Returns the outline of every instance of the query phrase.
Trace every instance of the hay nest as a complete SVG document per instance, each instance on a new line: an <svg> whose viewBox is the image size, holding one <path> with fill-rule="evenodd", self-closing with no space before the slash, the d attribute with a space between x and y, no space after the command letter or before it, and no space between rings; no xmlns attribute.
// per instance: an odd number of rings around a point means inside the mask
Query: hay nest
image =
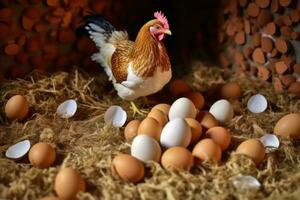
<svg viewBox="0 0 300 200"><path fill-rule="evenodd" d="M236 115L228 126L233 136L233 140L231 146L223 155L222 163L217 166L206 164L196 166L189 172L183 172L177 173L165 170L157 163L150 162L146 164L146 176L143 182L137 184L127 183L112 175L110 166L113 158L119 152L129 152L131 145L124 140L123 129L114 128L110 125L104 124L103 115L107 108L114 104L121 105L129 114L129 120L134 119L129 109L129 103L121 100L112 89L105 77L94 77L75 68L71 73L61 72L50 75L34 73L25 78L4 83L1 87L0 94L0 106L3 107L8 98L15 94L21 94L27 97L31 105L31 112L28 118L22 123L7 121L3 112L1 110L0 127L0 199L37 199L44 196L55 195L53 188L54 178L60 167L71 166L79 171L87 183L87 192L78 194L78 199L241 199L298 199L300 194L300 150L298 141L281 138L281 147L275 152L267 155L262 164L258 167L247 157L235 155L234 150L241 141L247 138L260 137L266 133L272 133L275 124L279 118L288 113L299 112L300 104L299 100L288 95L277 94L267 83L235 74L227 75L222 69L214 67L208 68L197 62L191 73L184 78L193 89L203 92L207 98L206 106L211 105L213 97L211 90L217 85L230 81L238 82L243 88L243 97L238 101L233 102ZM46 169L39 169L32 167L26 159L19 162L10 161L4 157L5 150L11 145L23 139L29 139L34 143L40 141L46 141L55 146L58 154L58 158L54 166ZM241 191L234 187L230 179L237 175L253 175L261 182L262 186L258 191ZM266 96L269 102L269 109L261 114L252 114L247 111L245 106L248 98L258 92ZM57 105L67 99L76 99L79 104L79 109L74 117L70 119L61 119L55 113Z"/></svg>

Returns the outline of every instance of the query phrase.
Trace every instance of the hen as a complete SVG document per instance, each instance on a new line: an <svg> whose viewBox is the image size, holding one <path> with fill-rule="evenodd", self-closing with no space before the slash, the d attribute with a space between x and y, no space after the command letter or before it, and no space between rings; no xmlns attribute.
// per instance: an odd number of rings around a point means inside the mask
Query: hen
<svg viewBox="0 0 300 200"><path fill-rule="evenodd" d="M99 51L91 56L92 59L103 66L105 71L117 92L122 99L131 101L139 97L143 97L157 92L163 88L170 80L172 76L172 71L170 61L165 47L162 41L165 37L166 34L171 35L171 33L167 19L162 12L155 12L154 15L155 19L151 20L142 26L134 42L128 39L128 33L125 31L118 31L107 21L101 17L97 16L90 16L85 19L86 23L85 27L89 34L99 50ZM132 103L135 112L139 111L132 101Z"/></svg>

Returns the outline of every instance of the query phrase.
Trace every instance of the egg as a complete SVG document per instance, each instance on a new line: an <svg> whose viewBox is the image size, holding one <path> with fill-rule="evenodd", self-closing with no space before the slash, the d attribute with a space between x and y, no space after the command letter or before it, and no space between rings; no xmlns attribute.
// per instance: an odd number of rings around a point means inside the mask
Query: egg
<svg viewBox="0 0 300 200"><path fill-rule="evenodd" d="M205 138L207 139L203 139L198 142L193 149L192 154L195 157L201 162L206 161L217 163L221 160L222 153L221 148L218 144L211 139L209 138Z"/></svg>
<svg viewBox="0 0 300 200"><path fill-rule="evenodd" d="M193 164L193 159L194 159L191 152L185 148L183 147L174 147L167 149L163 154L161 159L161 163L162 165L165 169L180 170L189 170L192 168Z"/></svg>
<svg viewBox="0 0 300 200"><path fill-rule="evenodd" d="M131 155L141 161L145 162L153 160L154 161L158 162L160 161L161 153L162 153L161 148L157 141L153 138L151 136L145 135L138 135L133 139L131 147Z"/></svg>
<svg viewBox="0 0 300 200"><path fill-rule="evenodd" d="M205 128L206 129L208 129L212 127L218 126L218 122L212 114L206 111L200 111L198 114L196 119L200 122L201 126Z"/></svg>
<svg viewBox="0 0 300 200"><path fill-rule="evenodd" d="M221 90L221 94L222 98L227 99L237 99L241 97L242 95L242 89L240 85L236 83L232 83L234 82L230 83L227 83L222 86Z"/></svg>
<svg viewBox="0 0 300 200"><path fill-rule="evenodd" d="M112 166L113 172L115 172L119 177L125 181L131 182L135 183L138 182L144 178L145 171L143 163L137 159L129 155L125 154L119 154L114 158L112 162Z"/></svg>
<svg viewBox="0 0 300 200"><path fill-rule="evenodd" d="M201 137L202 133L202 127L200 123L195 119L191 118L186 118L185 120L188 124L191 129L191 142L189 143L194 144L197 142L198 142Z"/></svg>
<svg viewBox="0 0 300 200"><path fill-rule="evenodd" d="M194 104L196 108L200 110L201 109L204 107L205 100L202 94L198 92L189 92L184 95L184 96L191 100Z"/></svg>
<svg viewBox="0 0 300 200"><path fill-rule="evenodd" d="M229 122L233 117L234 113L233 108L231 104L228 100L222 99L217 101L211 106L211 107L209 111L215 118L219 123L223 124Z"/></svg>
<svg viewBox="0 0 300 200"><path fill-rule="evenodd" d="M292 113L282 117L276 124L274 128L274 133L278 135L285 136L289 136L294 138L300 136L300 114L296 113Z"/></svg>
<svg viewBox="0 0 300 200"><path fill-rule="evenodd" d="M169 112L169 120L171 120L177 118L195 118L197 114L197 111L195 106L193 102L187 98L183 97L178 99L171 105Z"/></svg>
<svg viewBox="0 0 300 200"><path fill-rule="evenodd" d="M141 122L140 120L133 120L129 122L126 126L124 132L125 139L128 141L132 140L136 135L137 135L139 126Z"/></svg>
<svg viewBox="0 0 300 200"><path fill-rule="evenodd" d="M35 167L41 168L45 168L51 166L54 162L56 157L56 153L53 147L50 145L46 143L42 142L38 143L37 143L30 148L29 155L28 155L30 163Z"/></svg>
<svg viewBox="0 0 300 200"><path fill-rule="evenodd" d="M181 94L183 94L190 91L191 90L190 88L185 81L178 79L179 80L175 80L171 82L170 87L170 91L173 96L177 96Z"/></svg>
<svg viewBox="0 0 300 200"><path fill-rule="evenodd" d="M160 110L156 109L152 109L154 110L151 110L147 117L150 117L155 119L163 126L168 122L168 118L166 114Z"/></svg>
<svg viewBox="0 0 300 200"><path fill-rule="evenodd" d="M241 154L246 155L252 159L258 166L260 163L264 158L265 154L265 150L264 146L260 140L256 139L248 139L243 142L237 147L236 152L237 154Z"/></svg>
<svg viewBox="0 0 300 200"><path fill-rule="evenodd" d="M29 109L29 104L25 97L20 95L15 95L9 99L5 106L5 113L7 117L8 118L12 120L17 120L21 121L22 120L27 116Z"/></svg>
<svg viewBox="0 0 300 200"><path fill-rule="evenodd" d="M73 199L75 198L77 193L81 191L84 192L86 188L86 186L85 182L82 178L79 173L72 168L67 167L69 168L64 168L59 171L55 178L54 189L58 196L63 199Z"/></svg>
<svg viewBox="0 0 300 200"><path fill-rule="evenodd" d="M190 143L191 139L191 129L188 124L185 120L180 118L176 118L168 122L163 129L161 133L160 142L163 147L168 148L172 147L177 146L187 147Z"/></svg>
<svg viewBox="0 0 300 200"><path fill-rule="evenodd" d="M60 198L52 196L47 196L49 197L44 197L39 200L62 200Z"/></svg>
<svg viewBox="0 0 300 200"><path fill-rule="evenodd" d="M148 117L144 119L139 126L138 131L138 135L143 134L148 135L152 137L158 141L159 141L162 129L162 125L156 120L150 117Z"/></svg>
<svg viewBox="0 0 300 200"><path fill-rule="evenodd" d="M229 132L226 128L220 126L214 127L213 127L207 130L204 136L206 138L210 138L215 142L220 145L220 146L223 152L224 151L229 147L231 140L231 136Z"/></svg>
<svg viewBox="0 0 300 200"><path fill-rule="evenodd" d="M171 105L167 104L162 103L164 104L158 104L154 106L151 110L157 109L161 111L166 115L168 115Z"/></svg>

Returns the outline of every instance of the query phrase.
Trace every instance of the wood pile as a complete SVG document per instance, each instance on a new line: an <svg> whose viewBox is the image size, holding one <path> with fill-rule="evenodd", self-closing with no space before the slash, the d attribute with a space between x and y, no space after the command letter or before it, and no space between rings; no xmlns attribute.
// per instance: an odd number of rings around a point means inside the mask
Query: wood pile
<svg viewBox="0 0 300 200"><path fill-rule="evenodd" d="M300 96L300 19L300 0L222 0L220 19L221 23L218 38L220 44L223 52L219 55L219 61L224 68L233 68L236 72L241 73L249 72L254 75L266 81L272 82L276 91L281 92L288 90L298 96Z"/></svg>

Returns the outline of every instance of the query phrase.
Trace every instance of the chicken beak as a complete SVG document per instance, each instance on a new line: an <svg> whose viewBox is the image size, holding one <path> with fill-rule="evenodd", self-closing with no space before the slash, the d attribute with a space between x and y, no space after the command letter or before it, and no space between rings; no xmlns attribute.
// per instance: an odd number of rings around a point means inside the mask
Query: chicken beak
<svg viewBox="0 0 300 200"><path fill-rule="evenodd" d="M172 35L172 32L168 29L167 28L164 32L165 34Z"/></svg>

